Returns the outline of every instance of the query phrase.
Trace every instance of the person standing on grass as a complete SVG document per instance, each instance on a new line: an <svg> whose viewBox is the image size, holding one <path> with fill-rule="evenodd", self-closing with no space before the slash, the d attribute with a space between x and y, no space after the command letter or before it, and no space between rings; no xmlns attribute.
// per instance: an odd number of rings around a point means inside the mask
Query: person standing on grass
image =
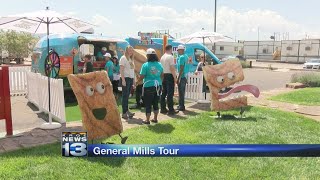
<svg viewBox="0 0 320 180"><path fill-rule="evenodd" d="M88 73L93 72L93 65L91 61L92 56L90 55L85 55L84 58L84 63L85 61L84 66L83 73Z"/></svg>
<svg viewBox="0 0 320 180"><path fill-rule="evenodd" d="M113 91L115 95L118 95L119 91L118 89L120 77L120 67L118 59L118 56L115 55L112 60L113 62L113 78L112 83L113 87Z"/></svg>
<svg viewBox="0 0 320 180"><path fill-rule="evenodd" d="M177 68L179 73L177 81L178 86L179 100L179 105L177 110L181 111L185 111L185 93L187 81L188 67L188 57L185 53L185 48L183 45L179 45L177 49L178 51L179 56L178 59Z"/></svg>
<svg viewBox="0 0 320 180"><path fill-rule="evenodd" d="M135 76L134 69L134 64L132 59L133 55L133 49L131 46L127 46L124 54L120 59L119 63L120 65L120 72L122 88L122 118L127 119L132 118L135 114L130 112L128 108L129 98L129 96L131 92L131 90L134 85L134 74Z"/></svg>
<svg viewBox="0 0 320 180"><path fill-rule="evenodd" d="M160 61L163 67L164 75L162 85L161 106L160 114L161 113L167 113L171 115L175 114L179 111L174 110L173 103L174 89L175 85L177 82L174 58L172 54L172 45L167 45L165 48L165 54L161 57ZM166 106L167 104L168 108L167 110ZM166 99L167 97L167 101L166 103Z"/></svg>
<svg viewBox="0 0 320 180"><path fill-rule="evenodd" d="M202 54L200 55L200 59L197 67L195 73L196 76L197 74L198 76L199 72L203 72L203 68L206 64L205 63L205 56L206 55ZM203 88L202 92L206 92L206 82L204 76L203 77Z"/></svg>
<svg viewBox="0 0 320 180"><path fill-rule="evenodd" d="M143 64L140 72L140 76L139 79L142 80L143 78L143 88L142 92L144 100L146 112L146 119L141 123L146 124L150 124L151 111L153 106L154 118L151 122L157 123L158 121L159 106L159 102L161 91L162 82L163 76L163 68L160 62L158 62L159 60L154 49L150 48L148 49L147 50L147 62Z"/></svg>
<svg viewBox="0 0 320 180"><path fill-rule="evenodd" d="M104 68L107 72L108 76L111 82L113 79L113 70L114 66L113 68L113 63L111 59L111 54L109 53L107 53L104 55L106 63L105 66L105 68Z"/></svg>

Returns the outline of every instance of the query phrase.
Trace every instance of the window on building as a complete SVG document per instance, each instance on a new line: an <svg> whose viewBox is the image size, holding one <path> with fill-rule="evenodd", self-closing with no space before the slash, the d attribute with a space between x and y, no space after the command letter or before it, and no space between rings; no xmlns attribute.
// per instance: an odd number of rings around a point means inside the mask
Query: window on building
<svg viewBox="0 0 320 180"><path fill-rule="evenodd" d="M308 47L305 47L305 51L311 51L311 47L310 46L306 46Z"/></svg>
<svg viewBox="0 0 320 180"><path fill-rule="evenodd" d="M220 51L224 51L224 46L220 46Z"/></svg>
<svg viewBox="0 0 320 180"><path fill-rule="evenodd" d="M267 54L268 53L268 49L264 48L263 50L263 54Z"/></svg>
<svg viewBox="0 0 320 180"><path fill-rule="evenodd" d="M285 49L288 51L291 51L292 49L293 48L289 46Z"/></svg>
<svg viewBox="0 0 320 180"><path fill-rule="evenodd" d="M238 47L234 47L234 51L238 51L239 50Z"/></svg>

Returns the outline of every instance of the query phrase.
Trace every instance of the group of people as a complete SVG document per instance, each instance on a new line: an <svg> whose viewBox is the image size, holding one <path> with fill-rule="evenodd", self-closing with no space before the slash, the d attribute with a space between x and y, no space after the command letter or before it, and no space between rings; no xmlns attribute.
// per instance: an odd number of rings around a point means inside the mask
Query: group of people
<svg viewBox="0 0 320 180"><path fill-rule="evenodd" d="M178 113L180 111L185 111L185 90L187 81L186 77L189 69L186 66L188 62L188 58L185 52L185 48L182 44L178 46L178 50L179 56L177 60L177 69L179 73L178 78L176 75L176 69L171 45L167 45L165 54L159 59L155 50L151 48L147 49L147 61L142 66L136 82L141 82L143 84L137 83L136 96L137 106L144 105L146 113L146 120L143 121L144 124L157 123L159 111L160 110L160 113L167 113L171 115ZM129 93L131 92L131 87L135 87L134 82L135 73L134 75L133 50L132 46L128 46L125 51L125 55L120 60L120 70L122 85L122 117L127 119L135 115L129 111L128 104ZM175 83L178 85L179 93L179 105L175 110L173 100ZM152 110L154 114L153 118L151 120L151 114ZM160 109L159 107L159 100L160 102Z"/></svg>
<svg viewBox="0 0 320 180"><path fill-rule="evenodd" d="M105 68L113 85L114 93L118 94L118 84L121 80L122 92L122 118L127 119L131 118L136 114L129 111L128 103L132 88L136 88L136 96L137 106L145 106L146 118L143 122L143 124L158 123L158 116L159 112L165 114L173 115L181 111L185 111L185 90L187 82L187 75L190 71L187 67L189 57L185 53L185 48L183 45L179 45L177 49L179 55L177 59L177 64L175 64L171 45L167 45L165 48L165 54L159 59L155 50L151 48L147 49L147 61L142 66L140 72L135 81L135 75L133 57L134 49L129 45L125 50L124 54L118 62L118 56L111 57L111 54L106 52L103 56L106 62ZM85 65L84 72L93 72L93 67L88 54L85 58ZM173 100L175 84L178 84L179 101L178 106L175 110ZM199 63L197 70L201 71L201 68L205 65ZM154 114L153 118L151 120L151 114L152 110ZM178 76L177 78L176 68L178 72ZM160 102L160 110L159 107L159 100Z"/></svg>
<svg viewBox="0 0 320 180"><path fill-rule="evenodd" d="M105 61L106 63L104 69L107 71L109 79L112 81L113 88L113 92L116 94L118 94L118 89L120 77L120 67L118 57L116 55L112 57L110 53L109 54L104 46L101 51L99 51L97 55L97 59L99 59L99 61ZM92 72L94 71L93 66L92 59L91 61L92 57L91 55L85 55L84 58L84 66L83 73L87 73Z"/></svg>

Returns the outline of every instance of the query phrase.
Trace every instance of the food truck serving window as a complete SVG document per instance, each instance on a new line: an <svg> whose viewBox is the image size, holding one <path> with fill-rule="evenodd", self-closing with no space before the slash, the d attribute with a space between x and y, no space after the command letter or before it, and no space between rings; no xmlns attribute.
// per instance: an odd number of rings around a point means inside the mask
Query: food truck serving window
<svg viewBox="0 0 320 180"><path fill-rule="evenodd" d="M194 54L194 56L197 62L200 62L201 58L201 56L203 56L205 54L205 58L206 61L204 62L211 62L212 61L210 55L207 53L205 53L204 54L204 50L202 49L195 49Z"/></svg>

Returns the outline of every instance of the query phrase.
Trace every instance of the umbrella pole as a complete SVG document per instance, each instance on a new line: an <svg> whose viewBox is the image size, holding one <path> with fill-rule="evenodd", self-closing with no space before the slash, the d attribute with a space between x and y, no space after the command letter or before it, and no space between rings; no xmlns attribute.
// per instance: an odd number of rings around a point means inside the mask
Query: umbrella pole
<svg viewBox="0 0 320 180"><path fill-rule="evenodd" d="M51 72L52 72L51 70L50 73L48 76L48 113L49 123L45 123L40 126L41 129L56 129L61 127L61 125L60 123L52 122L51 105L51 96L50 81ZM50 49L49 42L49 19L47 16L47 51L48 61L50 57L49 54ZM53 68L52 66L51 68Z"/></svg>

